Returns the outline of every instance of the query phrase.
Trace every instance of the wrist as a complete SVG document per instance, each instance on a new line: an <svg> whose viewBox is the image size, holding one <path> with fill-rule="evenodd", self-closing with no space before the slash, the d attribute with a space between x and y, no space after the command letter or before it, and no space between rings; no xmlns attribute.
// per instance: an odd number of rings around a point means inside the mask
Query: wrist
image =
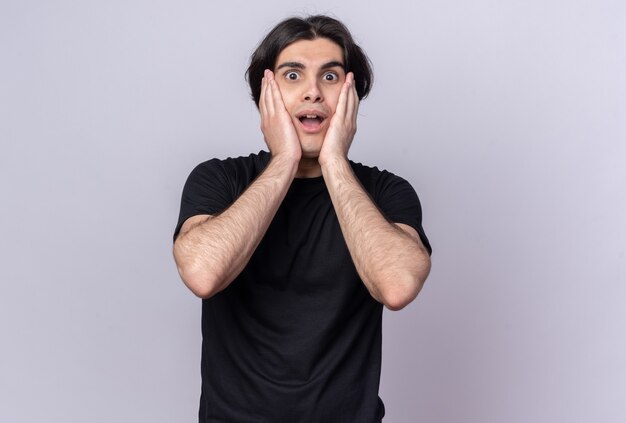
<svg viewBox="0 0 626 423"><path fill-rule="evenodd" d="M332 154L330 155L320 155L318 161L323 172L327 170L349 166L349 162L347 156L343 154Z"/></svg>
<svg viewBox="0 0 626 423"><path fill-rule="evenodd" d="M286 172L294 175L298 167L300 160L301 152L293 152L295 153L287 152L283 152L275 153L271 152L271 156L270 163L278 167L284 168Z"/></svg>

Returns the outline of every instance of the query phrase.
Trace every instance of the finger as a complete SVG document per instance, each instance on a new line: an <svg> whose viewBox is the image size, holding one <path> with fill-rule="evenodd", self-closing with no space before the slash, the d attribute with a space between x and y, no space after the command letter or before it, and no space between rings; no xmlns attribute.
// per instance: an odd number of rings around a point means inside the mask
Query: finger
<svg viewBox="0 0 626 423"><path fill-rule="evenodd" d="M275 111L274 103L273 86L274 82L272 72L268 70L265 71L266 87L266 95L265 99L266 103L266 109L269 115L274 115Z"/></svg>
<svg viewBox="0 0 626 423"><path fill-rule="evenodd" d="M354 116L355 103L354 98L354 82L353 73L351 72L347 74L346 82L348 85L346 96L346 107L345 122L349 123L353 120Z"/></svg>
<svg viewBox="0 0 626 423"><path fill-rule="evenodd" d="M347 102L348 98L349 82L347 77L343 85L338 99L335 113L340 119L344 120L346 115L347 109Z"/></svg>
<svg viewBox="0 0 626 423"><path fill-rule="evenodd" d="M266 92L266 88L267 84L266 77L264 76L261 81L261 88L259 100L259 109L262 116L266 113L265 100Z"/></svg>
<svg viewBox="0 0 626 423"><path fill-rule="evenodd" d="M273 104L274 110L279 111L286 110L280 89L275 79L271 79L270 83L272 94Z"/></svg>
<svg viewBox="0 0 626 423"><path fill-rule="evenodd" d="M354 74L350 72L351 76L350 102L351 106L350 117L356 125L356 121L358 113L360 102L356 88L356 85L354 79Z"/></svg>

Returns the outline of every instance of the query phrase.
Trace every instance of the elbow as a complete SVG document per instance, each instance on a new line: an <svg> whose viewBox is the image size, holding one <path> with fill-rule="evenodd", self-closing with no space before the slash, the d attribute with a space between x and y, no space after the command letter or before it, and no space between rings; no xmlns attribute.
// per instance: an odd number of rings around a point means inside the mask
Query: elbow
<svg viewBox="0 0 626 423"><path fill-rule="evenodd" d="M431 266L431 261L429 256L425 249L421 248L419 252L404 266L399 267L396 272L386 274L383 283L379 285L378 296L381 303L388 309L392 311L398 311L402 309L412 302L417 296L421 290L430 272Z"/></svg>
<svg viewBox="0 0 626 423"><path fill-rule="evenodd" d="M385 307L391 311L397 311L401 310L411 303L417 296L421 290L429 273L430 265L429 265L421 271L395 278L395 280L382 286L387 286L379 292L380 301Z"/></svg>
<svg viewBox="0 0 626 423"><path fill-rule="evenodd" d="M219 292L217 279L207 272L202 271L200 270L182 266L178 266L178 271L181 278L184 283L193 294L202 299L207 299Z"/></svg>
<svg viewBox="0 0 626 423"><path fill-rule="evenodd" d="M204 265L197 260L192 259L179 252L175 247L174 252L174 257L179 275L186 286L193 294L202 299L206 299L211 297L221 290L220 280L216 272L212 272Z"/></svg>
<svg viewBox="0 0 626 423"><path fill-rule="evenodd" d="M415 288L399 288L389 289L384 292L381 292L381 302L385 307L391 311L398 311L404 308L416 298L421 288L421 284Z"/></svg>
<svg viewBox="0 0 626 423"><path fill-rule="evenodd" d="M184 225L181 233L174 242L173 249L173 256L177 269L182 281L193 294L202 299L207 299L213 296L225 288L230 282L228 269L223 266L220 261L216 259L216 254L211 254L204 249L199 241L188 233L194 229L189 229L184 233Z"/></svg>

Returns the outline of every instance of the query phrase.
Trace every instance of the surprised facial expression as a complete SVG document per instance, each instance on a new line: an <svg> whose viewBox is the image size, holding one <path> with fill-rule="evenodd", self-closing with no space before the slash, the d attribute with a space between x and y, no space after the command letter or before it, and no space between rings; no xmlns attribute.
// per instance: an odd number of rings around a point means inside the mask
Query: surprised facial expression
<svg viewBox="0 0 626 423"><path fill-rule="evenodd" d="M277 59L274 70L275 78L280 89L286 110L290 114L301 144L303 157L312 158L318 156L331 119L335 112L340 92L346 77L344 66L343 51L339 45L325 38L320 38L313 40L302 40L294 42L281 51Z"/></svg>

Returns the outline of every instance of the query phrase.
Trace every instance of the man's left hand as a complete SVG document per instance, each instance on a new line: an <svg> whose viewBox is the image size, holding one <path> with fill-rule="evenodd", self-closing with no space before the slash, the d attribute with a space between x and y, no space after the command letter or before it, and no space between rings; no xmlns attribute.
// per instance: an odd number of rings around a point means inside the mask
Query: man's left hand
<svg viewBox="0 0 626 423"><path fill-rule="evenodd" d="M332 118L321 149L318 160L321 165L334 158L339 158L346 159L350 147L354 136L356 132L356 123L359 104L359 100L354 83L354 74L350 71L347 75L339 97L336 110Z"/></svg>

